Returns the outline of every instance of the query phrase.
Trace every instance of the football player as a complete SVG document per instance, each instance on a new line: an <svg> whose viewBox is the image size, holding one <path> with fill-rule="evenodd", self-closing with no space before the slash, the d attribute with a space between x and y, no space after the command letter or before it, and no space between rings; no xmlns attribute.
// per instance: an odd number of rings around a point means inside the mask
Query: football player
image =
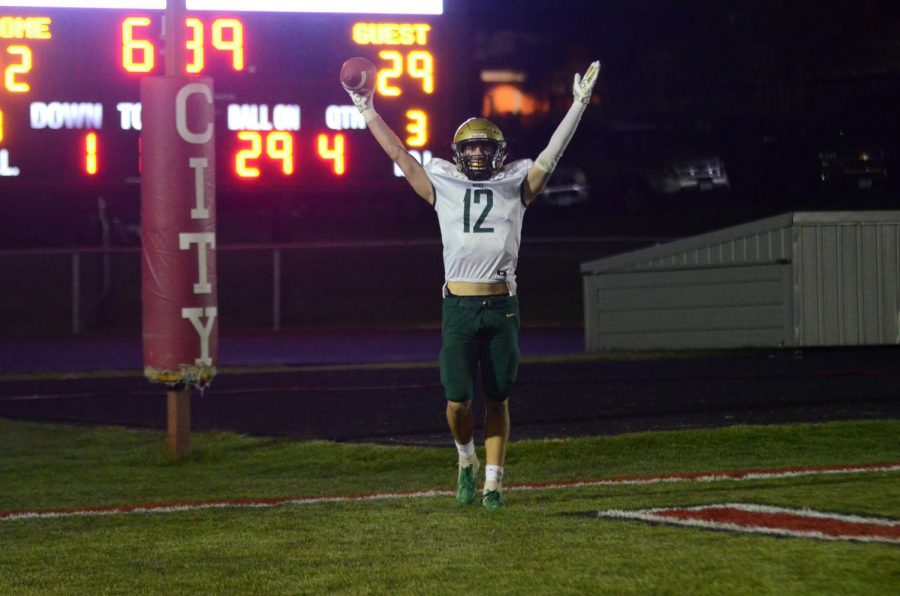
<svg viewBox="0 0 900 596"><path fill-rule="evenodd" d="M507 152L505 137L498 127L484 118L471 118L460 124L451 144L453 163L435 157L422 167L373 107L373 91L363 95L347 90L354 104L358 108L379 145L398 166L415 192L436 210L442 237L445 278L442 309L442 348L440 354L440 374L447 401L446 417L459 454L456 501L462 506L476 501L479 464L473 441L474 418L471 406L475 390L474 381L480 369L485 400L485 425L486 475L482 493L482 505L490 510L503 507L502 478L510 427L508 398L517 374L519 357L518 336L520 322L516 285L516 270L523 218L526 208L539 196L573 135L592 94L600 66L594 61L583 75L574 74L573 103L544 149L535 160L523 159L504 165Z"/></svg>

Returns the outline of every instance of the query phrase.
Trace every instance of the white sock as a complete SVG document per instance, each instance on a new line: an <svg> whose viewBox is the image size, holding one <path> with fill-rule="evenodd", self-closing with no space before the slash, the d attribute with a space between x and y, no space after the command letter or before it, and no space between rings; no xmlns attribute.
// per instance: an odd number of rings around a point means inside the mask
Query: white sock
<svg viewBox="0 0 900 596"><path fill-rule="evenodd" d="M475 452L474 439L471 439L467 444L461 444L455 441L454 442L457 448L459 455L460 461L469 461L475 458Z"/></svg>
<svg viewBox="0 0 900 596"><path fill-rule="evenodd" d="M485 468L486 477L484 487L484 491L496 490L500 490L504 470L503 466L491 465L487 465Z"/></svg>

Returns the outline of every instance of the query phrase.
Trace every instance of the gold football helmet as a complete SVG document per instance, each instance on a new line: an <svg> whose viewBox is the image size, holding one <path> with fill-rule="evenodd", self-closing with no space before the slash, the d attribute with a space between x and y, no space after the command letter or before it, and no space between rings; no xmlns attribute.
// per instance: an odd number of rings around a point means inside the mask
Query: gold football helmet
<svg viewBox="0 0 900 596"><path fill-rule="evenodd" d="M485 180L499 172L506 157L506 140L498 127L488 120L483 118L470 118L459 126L454 136L451 146L454 161L458 169L471 180ZM464 148L470 145L482 145L482 153L468 154Z"/></svg>

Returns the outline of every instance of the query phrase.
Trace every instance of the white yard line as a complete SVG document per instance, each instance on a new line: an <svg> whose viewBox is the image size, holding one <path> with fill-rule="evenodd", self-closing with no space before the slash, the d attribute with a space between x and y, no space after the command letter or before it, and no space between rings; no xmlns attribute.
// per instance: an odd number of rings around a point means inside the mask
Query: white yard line
<svg viewBox="0 0 900 596"><path fill-rule="evenodd" d="M0 522L17 520L146 513L166 513L221 508L262 508L286 505L306 505L322 503L336 503L425 498L451 496L456 492L448 490L425 491L398 493L379 493L355 495L328 495L308 497L294 497L228 500L201 502L182 502L77 508L0 511ZM507 491L541 491L600 486L643 485L682 482L745 481L836 474L855 474L900 471L900 462L881 464L868 464L853 466L805 467L736 471L689 473L679 473L651 476L616 477L605 479L592 479L533 484L521 484L506 486Z"/></svg>

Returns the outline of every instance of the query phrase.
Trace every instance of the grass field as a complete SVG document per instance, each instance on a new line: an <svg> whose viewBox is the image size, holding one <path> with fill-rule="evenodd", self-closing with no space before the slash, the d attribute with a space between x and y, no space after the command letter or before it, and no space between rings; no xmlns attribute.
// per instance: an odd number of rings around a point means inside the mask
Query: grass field
<svg viewBox="0 0 900 596"><path fill-rule="evenodd" d="M596 511L741 502L900 519L900 471L755 480L568 487L549 490L508 490L506 511L486 512L477 507L459 508L449 495L252 508L218 508L175 512L0 521L0 594L59 593L263 593L432 594L473 593L559 594L564 593L889 594L900 588L900 546L762 536L599 519ZM0 511L22 510L417 491L452 489L456 458L452 447L441 449L304 442L213 433L194 434L192 458L174 464L167 461L161 432L104 427L76 427L0 421ZM506 477L510 485L688 472L899 462L900 420L803 425L743 427L512 443Z"/></svg>

